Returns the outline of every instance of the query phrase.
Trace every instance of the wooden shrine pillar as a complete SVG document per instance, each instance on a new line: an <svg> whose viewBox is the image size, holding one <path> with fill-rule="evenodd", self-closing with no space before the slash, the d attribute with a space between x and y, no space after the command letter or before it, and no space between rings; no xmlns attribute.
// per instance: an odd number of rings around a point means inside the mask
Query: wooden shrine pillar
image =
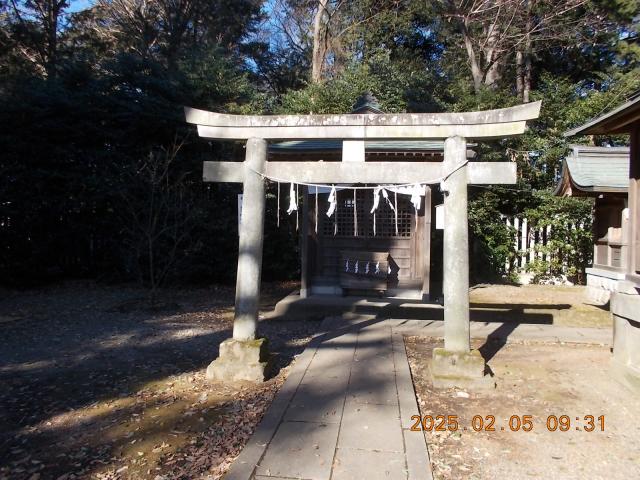
<svg viewBox="0 0 640 480"><path fill-rule="evenodd" d="M430 281L431 267L430 269L431 259L431 231L432 195L432 191L431 186L425 186L424 209L424 229L422 241L422 257L421 261L423 262L422 271L423 280L422 285L422 292L421 292L423 301L428 301L430 298L430 290L431 286Z"/></svg>
<svg viewBox="0 0 640 480"><path fill-rule="evenodd" d="M310 213L309 202L310 197L307 186L301 186L302 192L302 201L301 216L299 228L299 246L301 275L300 298L307 298L310 293L309 264L309 211Z"/></svg>

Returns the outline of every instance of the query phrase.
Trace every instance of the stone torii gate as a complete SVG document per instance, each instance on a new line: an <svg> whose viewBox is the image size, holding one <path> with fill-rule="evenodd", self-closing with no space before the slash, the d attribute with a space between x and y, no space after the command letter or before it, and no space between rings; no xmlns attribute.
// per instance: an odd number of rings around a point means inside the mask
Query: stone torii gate
<svg viewBox="0 0 640 480"><path fill-rule="evenodd" d="M514 184L516 180L516 164L509 162L467 162L466 151L467 139L496 139L523 134L527 122L539 116L541 101L502 109L462 113L308 115L282 115L274 116L230 115L185 108L186 122L197 125L199 136L212 139L246 140L245 162L204 162L204 182L243 182L242 215L239 234L239 247L233 337L220 344L220 356L207 368L207 377L226 380L263 380L267 354L265 339L256 339L262 261L265 202L265 176L293 183L340 184L366 183L376 185L436 183L442 179L441 188L445 194L444 207L446 221L443 246L444 348L434 350L432 372L439 385L461 385L483 377L484 361L478 351L470 351L469 296L469 259L467 189L468 184ZM364 141L373 139L444 139L444 162L364 162ZM297 140L301 139L339 139L343 141L343 162L267 162L268 140ZM351 152L347 162L345 151Z"/></svg>

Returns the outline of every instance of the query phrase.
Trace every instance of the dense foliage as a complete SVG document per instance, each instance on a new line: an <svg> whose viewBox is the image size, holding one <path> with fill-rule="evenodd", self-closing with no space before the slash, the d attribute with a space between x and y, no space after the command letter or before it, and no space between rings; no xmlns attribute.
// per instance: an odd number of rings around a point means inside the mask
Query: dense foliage
<svg viewBox="0 0 640 480"><path fill-rule="evenodd" d="M529 265L529 269L534 275L533 279L537 282L554 282L567 277L575 282L584 283L586 279L585 274L585 268L591 261L593 249L592 234L592 202L570 197L563 197L559 198L551 196L547 193L536 193L533 205L524 212L525 217L530 221L533 228L549 232L548 244L534 247L536 260ZM544 258L551 258L543 261L539 258L541 253Z"/></svg>
<svg viewBox="0 0 640 480"><path fill-rule="evenodd" d="M563 131L618 105L640 88L637 0L477 0L470 2L387 0L334 1L330 0L97 0L89 5L71 0L0 0L0 277L5 284L18 285L81 276L113 280L137 280L153 287L168 281L231 281L234 277L237 231L236 202L237 186L201 183L201 160L242 155L242 145L200 141L183 120L182 105L229 112L304 113L348 112L358 94L371 90L386 112L459 111L508 106L525 101L543 99L543 115L523 137L478 145L480 160L517 160L521 174L517 188L472 189L471 224L483 261L476 261L475 278L501 275L513 248L500 216L525 213L542 225L565 214L588 222L591 207L578 200L542 200L539 194L553 186L567 143ZM276 229L274 191L269 194L265 246L265 279L296 275L296 223L287 218ZM588 238L578 238L568 252L577 274L588 260ZM571 139L602 144L625 143L625 137Z"/></svg>

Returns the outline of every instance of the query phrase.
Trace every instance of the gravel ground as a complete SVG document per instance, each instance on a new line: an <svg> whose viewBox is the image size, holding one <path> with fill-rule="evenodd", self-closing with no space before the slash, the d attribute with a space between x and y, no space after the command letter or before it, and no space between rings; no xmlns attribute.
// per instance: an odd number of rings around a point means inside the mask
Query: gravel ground
<svg viewBox="0 0 640 480"><path fill-rule="evenodd" d="M429 430L432 424L426 420L426 436L435 479L473 479L480 480L538 478L570 480L595 479L611 480L637 478L640 474L640 398L612 379L609 373L610 351L606 347L570 344L510 343L496 350L489 348L493 357L488 361L498 387L484 391L467 391L460 389L435 389L431 383L428 364L433 348L442 344L439 340L422 337L409 337L405 339L418 400L422 417L441 415L458 415L459 428L449 430L450 422L446 422L444 431ZM554 431L547 430L547 421L551 415L559 419L564 414L571 423L565 432L559 427ZM510 430L524 420L524 415L531 415L532 427L530 431ZM587 415L594 415L595 430L589 433L590 420ZM494 416L493 431L486 430L491 421ZM604 416L604 431L601 430L600 416ZM475 342L474 348L479 348L483 342ZM549 427L556 426L552 418Z"/></svg>
<svg viewBox="0 0 640 480"><path fill-rule="evenodd" d="M228 384L205 382L204 369L217 355L219 342L231 336L234 290L226 287L162 292L163 303L160 308L148 309L144 292L136 288L99 286L91 283L71 283L56 287L23 292L0 291L0 385L0 479L142 478L146 479L195 478L204 474L218 479L241 449L284 380L295 355L299 354L319 327L319 321L293 322L282 320L260 321L259 333L267 337L275 355L270 380L258 386L243 382ZM297 285L293 283L265 285L262 306L265 311Z"/></svg>

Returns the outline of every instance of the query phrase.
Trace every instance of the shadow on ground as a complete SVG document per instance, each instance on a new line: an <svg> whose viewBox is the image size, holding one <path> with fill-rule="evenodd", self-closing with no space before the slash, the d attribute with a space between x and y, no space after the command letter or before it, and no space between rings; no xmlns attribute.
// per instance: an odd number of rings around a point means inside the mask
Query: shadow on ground
<svg viewBox="0 0 640 480"><path fill-rule="evenodd" d="M150 310L138 301L143 295L136 289L99 288L74 285L61 288L11 294L0 300L0 318L9 319L1 324L3 338L0 344L0 424L0 474L12 479L29 478L37 472L43 480L71 472L81 477L101 469L115 457L129 454L135 456L163 447L159 439L187 444L199 432L216 424L241 391L248 405L259 402L259 391L252 393L246 385L214 385L204 382L204 368L217 356L219 343L232 335L233 289L221 288L184 292L176 298L177 306L169 311ZM276 372L286 366L302 351L320 322L293 322L270 321L260 323L259 332L269 338L272 351L276 353ZM266 287L262 307L269 310L277 300L290 291L291 285Z"/></svg>

